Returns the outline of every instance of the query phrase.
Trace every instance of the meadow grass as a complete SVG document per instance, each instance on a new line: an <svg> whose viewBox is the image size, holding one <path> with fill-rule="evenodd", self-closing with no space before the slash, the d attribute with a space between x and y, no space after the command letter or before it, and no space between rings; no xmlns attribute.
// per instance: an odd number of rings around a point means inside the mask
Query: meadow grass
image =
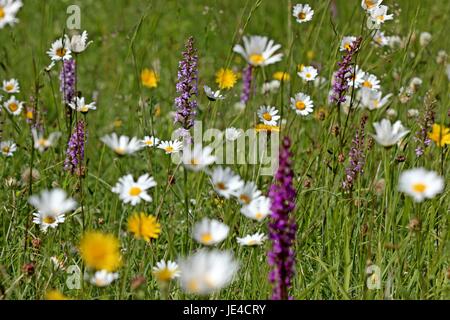
<svg viewBox="0 0 450 320"><path fill-rule="evenodd" d="M1 299L43 299L48 290L55 288L74 299L161 299L158 285L150 271L160 259L174 260L200 247L191 237L191 225L203 217L217 218L231 227L230 234L218 247L233 250L241 265L235 279L229 286L209 297L213 299L265 299L270 297L269 268L266 259L270 241L259 247L241 247L236 242L236 237L259 231L267 233L267 224L251 221L242 215L238 202L217 197L205 173L187 172L187 186L183 167L172 164L162 150L146 149L136 155L118 158L99 138L112 132L141 137L152 133L165 140L170 139L174 127L172 115L178 64L187 38L193 35L199 55L199 88L205 84L214 87L215 72L223 66L243 70L245 61L231 49L246 34L266 35L282 45L283 61L255 72L257 88L245 110L239 111L232 106L239 100L242 81L226 93L226 99L211 104L202 92L198 97L200 111L197 117L205 127L224 129L231 126L246 129L256 126L256 110L263 104L278 106L286 123L280 135L291 137L297 197L294 215L299 226L295 243L296 273L290 294L297 299L449 299L449 207L448 188L435 198L419 203L397 190L399 175L404 170L421 166L439 173L448 182L448 147L440 148L433 142L422 157L415 157L415 133L420 130L420 121L407 116L407 109L418 109L422 118L426 103L434 107L436 123L449 124L449 83L443 67L435 62L438 50L450 51L447 22L450 17L450 8L445 1L385 1L398 16L383 25L383 32L404 37L405 46L394 49L378 48L372 44L359 1L336 0L337 16L332 18L329 0L309 1L315 12L312 22L299 24L293 19L289 0L165 1L94 1L27 1L19 13L20 22L14 27L0 30L0 79L18 78L21 85L20 99L30 104L36 100L47 132L58 130L64 133L58 144L44 153L33 152L29 127L23 118L1 113L3 139L12 138L19 148L12 158L1 157L0 294ZM86 98L96 94L97 110L87 114L86 176L82 179L62 170L69 133L59 91L59 66L48 73L43 70L50 63L46 52L53 41L64 33L67 18L66 9L71 3L81 6L82 30L87 30L94 43L77 58L78 74L77 88ZM327 100L331 77L340 59L339 44L344 35L361 35L364 39L356 60L364 70L378 75L384 93L394 93L388 106L374 111L355 109L347 116ZM67 265L83 266L77 247L83 231L91 229L114 233L120 239L124 260L119 279L106 288L97 288L84 281L80 290L66 288L68 275L64 270L55 270L49 257L56 256ZM367 115L366 135L373 132L372 123L385 118L387 109L396 110L399 119L411 132L402 144L386 150L372 141L366 153L366 163L350 194L341 188L350 145L363 115ZM44 234L30 221L34 209L27 202L30 195L58 185L84 205L68 215L64 223ZM145 173L152 175L159 184L152 190L153 202L124 206L111 189L120 177L129 173L136 177ZM126 230L126 219L135 211L157 215L162 231L159 238L148 243L134 239ZM329 80L321 89L305 83L296 74L298 64L312 64L320 65L320 75ZM307 117L297 116L289 106L289 98L299 91L308 93L314 101L315 113ZM243 179L255 181L262 192L266 193L274 177L259 175L255 165L230 165ZM292 77L276 94L262 95L259 87L277 71L287 71ZM156 60L160 66L160 81L156 89L142 87L139 74L143 68L151 68ZM401 87L407 87L412 77L421 77L423 84L407 103L402 103L397 95ZM368 290L366 267L377 265L381 272L381 289ZM22 183L21 173L31 165L40 172L39 180ZM175 281L170 287L168 299L198 298L184 293ZM417 36L424 31L430 32L433 38L429 45L421 47ZM137 289L132 289L132 280L139 276L145 277L145 283ZM34 263L34 275L24 274L23 265ZM410 221L416 217L421 225L413 231ZM192 201L186 216L185 195ZM38 248L32 245L33 238L42 240ZM11 177L19 182L11 187ZM336 124L341 133L333 134ZM173 174L173 184L167 184Z"/></svg>

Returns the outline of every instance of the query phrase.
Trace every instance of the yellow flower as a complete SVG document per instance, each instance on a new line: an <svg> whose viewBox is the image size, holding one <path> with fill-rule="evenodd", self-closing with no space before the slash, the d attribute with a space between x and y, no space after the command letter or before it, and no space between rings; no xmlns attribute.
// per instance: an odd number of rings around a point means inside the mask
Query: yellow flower
<svg viewBox="0 0 450 320"><path fill-rule="evenodd" d="M54 289L46 292L45 297L46 300L69 300L69 298L67 297L58 290Z"/></svg>
<svg viewBox="0 0 450 320"><path fill-rule="evenodd" d="M158 84L159 80L159 77L155 71L147 68L145 68L141 73L141 81L143 85L144 86L150 88L156 88Z"/></svg>
<svg viewBox="0 0 450 320"><path fill-rule="evenodd" d="M309 60L313 60L315 57L315 52L313 50L309 50L308 52L307 50L307 57Z"/></svg>
<svg viewBox="0 0 450 320"><path fill-rule="evenodd" d="M278 71L273 74L273 78L276 80L283 81L289 81L290 79L290 75L286 72Z"/></svg>
<svg viewBox="0 0 450 320"><path fill-rule="evenodd" d="M216 82L221 90L224 89L231 89L235 84L237 80L237 75L230 69L221 68L221 69L216 72Z"/></svg>
<svg viewBox="0 0 450 320"><path fill-rule="evenodd" d="M116 118L113 123L113 125L115 128L119 128L122 127L123 121L121 119L117 118Z"/></svg>
<svg viewBox="0 0 450 320"><path fill-rule="evenodd" d="M279 132L280 130L281 129L277 126L274 126L262 124L258 124L255 128L256 132L264 131L275 132Z"/></svg>
<svg viewBox="0 0 450 320"><path fill-rule="evenodd" d="M156 240L161 232L160 225L154 216L150 215L147 216L145 213L141 212L142 213L136 213L131 216L128 220L128 230L133 233L136 239L143 239L146 241L150 241L152 238Z"/></svg>
<svg viewBox="0 0 450 320"><path fill-rule="evenodd" d="M447 144L450 144L450 128L446 128L444 125L434 124L433 124L432 128L432 132L428 133L428 137L433 141L440 147L442 147Z"/></svg>
<svg viewBox="0 0 450 320"><path fill-rule="evenodd" d="M113 234L105 234L95 231L90 231L85 233L80 242L80 252L86 266L98 270L105 270L112 272L119 268L121 264L121 257L119 249L119 241Z"/></svg>

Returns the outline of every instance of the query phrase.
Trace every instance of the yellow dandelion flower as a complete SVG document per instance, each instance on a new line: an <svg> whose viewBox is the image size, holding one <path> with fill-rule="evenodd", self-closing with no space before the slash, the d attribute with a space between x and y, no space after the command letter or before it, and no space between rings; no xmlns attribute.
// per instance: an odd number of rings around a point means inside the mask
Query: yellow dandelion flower
<svg viewBox="0 0 450 320"><path fill-rule="evenodd" d="M133 233L136 239L143 239L146 241L150 241L152 238L156 240L161 232L160 225L157 221L155 217L151 215L147 215L142 212L140 213L136 213L131 216L128 220L128 230Z"/></svg>
<svg viewBox="0 0 450 320"><path fill-rule="evenodd" d="M216 72L216 82L221 90L224 89L231 89L235 84L237 80L237 75L230 69L221 68L221 69Z"/></svg>
<svg viewBox="0 0 450 320"><path fill-rule="evenodd" d="M119 249L120 245L118 240L113 234L105 234L95 231L90 231L85 233L80 242L80 252L86 266L98 270L105 270L112 272L118 269L122 263Z"/></svg>
<svg viewBox="0 0 450 320"><path fill-rule="evenodd" d="M124 122L120 119L118 118L114 120L113 125L115 128L119 128L122 127L123 123Z"/></svg>
<svg viewBox="0 0 450 320"><path fill-rule="evenodd" d="M276 80L281 81L289 81L290 79L290 75L286 72L278 71L273 74L273 78Z"/></svg>
<svg viewBox="0 0 450 320"><path fill-rule="evenodd" d="M157 104L154 109L154 116L156 117L160 117L161 113L161 108L159 104Z"/></svg>
<svg viewBox="0 0 450 320"><path fill-rule="evenodd" d="M159 77L157 73L153 70L146 68L141 72L141 81L143 86L150 88L156 88L157 86L159 81Z"/></svg>
<svg viewBox="0 0 450 320"><path fill-rule="evenodd" d="M54 289L46 292L45 297L46 300L69 300L69 298L67 297L58 290Z"/></svg>
<svg viewBox="0 0 450 320"><path fill-rule="evenodd" d="M315 57L315 52L313 50L309 50L308 52L307 50L307 57L309 60L313 60Z"/></svg>
<svg viewBox="0 0 450 320"><path fill-rule="evenodd" d="M267 131L272 132L278 132L280 131L280 127L278 126L274 126L262 124L257 124L255 128L256 132Z"/></svg>
<svg viewBox="0 0 450 320"><path fill-rule="evenodd" d="M448 144L450 144L450 128L446 128L444 125L434 124L433 124L432 128L432 132L428 133L428 137L433 141L440 147L442 147Z"/></svg>

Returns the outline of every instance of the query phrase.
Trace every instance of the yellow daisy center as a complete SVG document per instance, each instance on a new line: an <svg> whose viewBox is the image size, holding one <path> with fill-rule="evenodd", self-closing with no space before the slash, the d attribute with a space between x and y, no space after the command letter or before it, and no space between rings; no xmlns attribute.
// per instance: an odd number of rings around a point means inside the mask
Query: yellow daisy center
<svg viewBox="0 0 450 320"><path fill-rule="evenodd" d="M263 214L259 212L258 211L255 215L255 218L259 220L260 219L263 217Z"/></svg>
<svg viewBox="0 0 450 320"><path fill-rule="evenodd" d="M426 185L422 183L418 183L414 184L412 188L414 189L412 190L419 193L423 193L426 189Z"/></svg>
<svg viewBox="0 0 450 320"><path fill-rule="evenodd" d="M5 87L6 91L12 91L14 89L14 85L10 84L7 84Z"/></svg>
<svg viewBox="0 0 450 320"><path fill-rule="evenodd" d="M18 110L18 106L17 104L13 102L14 103L10 103L8 107L8 109L12 112L14 112Z"/></svg>
<svg viewBox="0 0 450 320"><path fill-rule="evenodd" d="M252 239L253 240L249 240L247 244L250 246L255 245L256 245L256 240Z"/></svg>
<svg viewBox="0 0 450 320"><path fill-rule="evenodd" d="M201 235L201 242L206 244L210 243L213 239L212 235L210 235L212 234L208 232Z"/></svg>
<svg viewBox="0 0 450 320"><path fill-rule="evenodd" d="M379 15L378 17L377 15L377 20L382 21L384 21L385 18L384 15Z"/></svg>
<svg viewBox="0 0 450 320"><path fill-rule="evenodd" d="M298 17L300 20L304 20L306 18L306 14L304 12L300 12L298 15Z"/></svg>
<svg viewBox="0 0 450 320"><path fill-rule="evenodd" d="M63 57L65 56L66 52L67 52L65 48L58 48L56 51L56 55L62 58Z"/></svg>
<svg viewBox="0 0 450 320"><path fill-rule="evenodd" d="M155 271L155 275L159 281L168 281L172 279L173 277L173 272L167 268L163 268L165 269L158 270L156 273Z"/></svg>
<svg viewBox="0 0 450 320"><path fill-rule="evenodd" d="M262 116L264 120L269 121L273 120L272 119L272 115L270 114L271 113L265 112Z"/></svg>
<svg viewBox="0 0 450 320"><path fill-rule="evenodd" d="M380 107L379 106L379 100L374 100L373 102L373 106L376 108Z"/></svg>
<svg viewBox="0 0 450 320"><path fill-rule="evenodd" d="M191 165L195 165L194 166L199 164L200 163L198 159L194 158L192 158L190 162Z"/></svg>
<svg viewBox="0 0 450 320"><path fill-rule="evenodd" d="M149 146L152 146L153 145L153 141L149 139L150 140L145 141L145 144Z"/></svg>
<svg viewBox="0 0 450 320"><path fill-rule="evenodd" d="M307 78L311 78L312 77L311 73L306 73L305 76Z"/></svg>
<svg viewBox="0 0 450 320"><path fill-rule="evenodd" d="M195 279L193 279L188 282L187 287L188 291L193 292L198 292L199 288L199 285L197 280Z"/></svg>
<svg viewBox="0 0 450 320"><path fill-rule="evenodd" d="M89 111L89 108L85 105L80 108L80 112L81 112L85 113Z"/></svg>
<svg viewBox="0 0 450 320"><path fill-rule="evenodd" d="M364 80L363 86L368 88L372 88L372 84L367 80L365 82Z"/></svg>
<svg viewBox="0 0 450 320"><path fill-rule="evenodd" d="M39 144L37 145L44 146L47 144L47 140L43 138L39 139L37 143Z"/></svg>
<svg viewBox="0 0 450 320"><path fill-rule="evenodd" d="M5 16L5 12L3 7L1 5L0 8L0 19L3 19Z"/></svg>
<svg viewBox="0 0 450 320"><path fill-rule="evenodd" d="M52 224L57 220L53 217L51 216L47 216L43 218L43 222L47 224Z"/></svg>
<svg viewBox="0 0 450 320"><path fill-rule="evenodd" d="M295 107L299 110L304 110L306 107L305 103L302 101L297 101L295 105Z"/></svg>
<svg viewBox="0 0 450 320"><path fill-rule="evenodd" d="M172 153L174 150L175 149L171 146L169 146L164 149L167 153Z"/></svg>
<svg viewBox="0 0 450 320"><path fill-rule="evenodd" d="M348 51L352 50L351 49L351 45L348 43L347 42L344 46L344 48Z"/></svg>
<svg viewBox="0 0 450 320"><path fill-rule="evenodd" d="M131 189L130 187L129 194L131 196L139 196L141 194L142 190L141 188L137 187L132 187Z"/></svg>
<svg viewBox="0 0 450 320"><path fill-rule="evenodd" d="M121 147L118 147L113 150L118 154L121 155L125 154L125 149Z"/></svg>
<svg viewBox="0 0 450 320"><path fill-rule="evenodd" d="M257 65L262 64L265 60L265 58L260 54L251 54L249 57L250 62L255 65Z"/></svg>
<svg viewBox="0 0 450 320"><path fill-rule="evenodd" d="M220 182L216 184L216 187L220 190L225 190L226 188L225 184L222 182Z"/></svg>
<svg viewBox="0 0 450 320"><path fill-rule="evenodd" d="M244 194L243 194L241 195L240 195L239 199L246 204L249 204L251 199L250 198L248 195Z"/></svg>
<svg viewBox="0 0 450 320"><path fill-rule="evenodd" d="M9 153L10 149L10 147L6 146L5 147L4 146L2 150L3 152L4 153Z"/></svg>

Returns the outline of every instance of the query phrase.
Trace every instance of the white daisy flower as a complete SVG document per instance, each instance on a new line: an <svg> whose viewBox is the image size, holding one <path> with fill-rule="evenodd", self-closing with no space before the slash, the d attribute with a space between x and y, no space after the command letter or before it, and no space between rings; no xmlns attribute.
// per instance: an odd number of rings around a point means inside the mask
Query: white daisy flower
<svg viewBox="0 0 450 320"><path fill-rule="evenodd" d="M90 110L96 110L95 102L88 103L90 104L85 103L85 99L84 97L78 98L80 97L76 97L75 101L69 103L69 105L72 109L82 113L86 113Z"/></svg>
<svg viewBox="0 0 450 320"><path fill-rule="evenodd" d="M226 140L230 141L234 141L238 139L243 134L243 130L241 129L237 129L233 127L232 127L225 129L225 136Z"/></svg>
<svg viewBox="0 0 450 320"><path fill-rule="evenodd" d="M50 134L48 138L45 138L43 132L39 131L39 132L34 128L32 129L32 133L34 144L34 148L38 150L39 152L43 152L45 151L56 143L59 138L60 138L61 134L60 132L54 132Z"/></svg>
<svg viewBox="0 0 450 320"><path fill-rule="evenodd" d="M348 81L348 85L349 85L351 89L353 86L353 84L355 88L360 88L361 86L364 82L364 78L366 74L365 72L361 70L361 69L357 64L356 67L351 67L351 72L350 70L351 75L349 80Z"/></svg>
<svg viewBox="0 0 450 320"><path fill-rule="evenodd" d="M225 224L217 220L213 219L204 218L199 222L194 225L193 232L193 238L198 242L204 245L214 245L219 243L223 241L227 236L229 231L229 227Z"/></svg>
<svg viewBox="0 0 450 320"><path fill-rule="evenodd" d="M364 10L371 10L377 7L381 4L383 0L362 0L361 5Z"/></svg>
<svg viewBox="0 0 450 320"><path fill-rule="evenodd" d="M211 182L216 192L220 195L227 199L235 193L238 189L242 187L244 183L239 176L233 173L229 167L221 168L223 167L215 167L211 174Z"/></svg>
<svg viewBox="0 0 450 320"><path fill-rule="evenodd" d="M134 181L133 175L129 174L128 175L121 177L114 187L112 188L112 192L118 194L120 199L126 204L129 203L133 206L137 205L139 203L143 200L148 202L152 202L152 198L147 192L147 190L157 185L153 177L149 176L149 174L145 174L139 177L137 181Z"/></svg>
<svg viewBox="0 0 450 320"><path fill-rule="evenodd" d="M17 150L17 146L13 141L9 140L7 141L2 141L0 144L0 150L3 156L8 157L12 157L14 152Z"/></svg>
<svg viewBox="0 0 450 320"><path fill-rule="evenodd" d="M410 81L409 86L410 91L413 92L417 92L422 84L423 84L423 80L421 78L417 77L413 77Z"/></svg>
<svg viewBox="0 0 450 320"><path fill-rule="evenodd" d="M274 107L270 106L260 106L259 110L258 110L257 114L261 122L262 122L266 125L275 126L277 125L277 121L281 118L278 114L278 110Z"/></svg>
<svg viewBox="0 0 450 320"><path fill-rule="evenodd" d="M277 92L281 84L282 83L278 80L273 80L263 83L262 88L261 90L262 94L273 93Z"/></svg>
<svg viewBox="0 0 450 320"><path fill-rule="evenodd" d="M106 270L99 270L101 271L96 271L92 277L90 277L89 282L94 285L98 287L105 287L109 285L115 280L116 280L120 277L118 273L109 272Z"/></svg>
<svg viewBox="0 0 450 320"><path fill-rule="evenodd" d="M83 31L81 35L78 34L72 35L71 39L67 39L69 46L70 50L75 53L81 53L87 49L87 47L94 41L87 41L88 37L88 35L87 31Z"/></svg>
<svg viewBox="0 0 450 320"><path fill-rule="evenodd" d="M361 91L361 106L368 108L370 110L380 109L384 107L389 101L389 100L392 95L393 94L389 94L383 97L382 96L382 92L380 91L374 91L369 89L363 88Z"/></svg>
<svg viewBox="0 0 450 320"><path fill-rule="evenodd" d="M384 32L377 30L373 37L373 42L377 45L381 47L387 46L389 45L389 41L388 37L385 36Z"/></svg>
<svg viewBox="0 0 450 320"><path fill-rule="evenodd" d="M393 18L393 14L387 14L388 7L384 5L380 5L370 10L369 12L371 20L377 24L382 24L386 21L394 19Z"/></svg>
<svg viewBox="0 0 450 320"><path fill-rule="evenodd" d="M23 102L19 101L14 97L16 96L11 96L8 100L4 102L3 107L12 115L16 116L20 114L23 108Z"/></svg>
<svg viewBox="0 0 450 320"><path fill-rule="evenodd" d="M18 93L20 92L20 88L18 80L14 79L9 79L11 80L4 80L2 89L7 93L11 94Z"/></svg>
<svg viewBox="0 0 450 320"><path fill-rule="evenodd" d="M411 131L404 128L400 120L396 121L392 126L391 122L387 119L382 119L381 122L377 122L373 123L375 130L375 134L371 134L376 141L376 142L385 147L390 147L398 142Z"/></svg>
<svg viewBox="0 0 450 320"><path fill-rule="evenodd" d="M104 143L109 147L117 154L121 156L135 153L143 148L143 146L139 139L135 137L131 138L127 136L121 135L123 136L118 137L116 133L111 133L113 134L103 136L100 140Z"/></svg>
<svg viewBox="0 0 450 320"><path fill-rule="evenodd" d="M295 98L291 98L291 108L299 115L305 116L313 112L313 102L309 96L303 93L298 93L293 97Z"/></svg>
<svg viewBox="0 0 450 320"><path fill-rule="evenodd" d="M212 164L216 161L216 157L210 153L214 150L208 146L204 148L198 144L193 147L193 150L189 144L183 148L182 157L182 161L185 167L191 170L195 171L199 171Z"/></svg>
<svg viewBox="0 0 450 320"><path fill-rule="evenodd" d="M204 87L204 91L207 96L207 97L210 101L223 100L224 98L224 96L220 94L220 90L218 90L214 92L209 86L205 85Z"/></svg>
<svg viewBox="0 0 450 320"><path fill-rule="evenodd" d="M141 142L144 146L149 147L154 147L158 145L159 143L159 139L153 136L145 136L143 140L141 140Z"/></svg>
<svg viewBox="0 0 450 320"><path fill-rule="evenodd" d="M178 266L177 262L169 261L162 260L158 262L157 263L155 267L153 267L153 274L159 282L167 282L176 278L180 277L181 273Z"/></svg>
<svg viewBox="0 0 450 320"><path fill-rule="evenodd" d="M51 47L47 52L52 61L70 60L72 58L71 53L69 40L65 38L61 38L52 43Z"/></svg>
<svg viewBox="0 0 450 320"><path fill-rule="evenodd" d="M251 235L248 235L242 238L237 237L237 242L242 246L257 246L262 245L267 238L267 236L262 233L258 233L260 232Z"/></svg>
<svg viewBox="0 0 450 320"><path fill-rule="evenodd" d="M372 74L366 73L363 78L362 81L361 87L362 87L374 90L379 90L380 88L380 82L376 76Z"/></svg>
<svg viewBox="0 0 450 320"><path fill-rule="evenodd" d="M310 4L296 4L293 8L293 15L296 19L297 22L300 23L311 21L314 14L314 9L313 11L309 5Z"/></svg>
<svg viewBox="0 0 450 320"><path fill-rule="evenodd" d="M407 170L401 173L399 179L399 191L403 192L407 194L413 198L415 202L421 202L426 199L431 199L436 195L443 192L444 186L444 179L435 172L433 171L429 171L423 168L417 168L413 169Z"/></svg>
<svg viewBox="0 0 450 320"><path fill-rule="evenodd" d="M180 260L179 264L181 272L180 282L182 289L188 293L204 295L212 293L222 288L232 281L232 279L238 269L238 264L233 257L232 252L215 250L209 251L203 249L186 258Z"/></svg>
<svg viewBox="0 0 450 320"><path fill-rule="evenodd" d="M45 233L49 227L56 228L58 224L64 222L66 213L73 210L77 205L76 201L71 198L68 198L66 193L64 190L56 188L56 189L42 191L39 195L33 195L29 198L28 202L37 209L37 213L33 213L33 223L40 225L40 229Z"/></svg>
<svg viewBox="0 0 450 320"><path fill-rule="evenodd" d="M298 72L298 76L302 78L303 80L308 81L314 81L318 74L318 70L311 66L306 66L302 68L300 72Z"/></svg>
<svg viewBox="0 0 450 320"><path fill-rule="evenodd" d="M19 21L16 17L16 15L19 10L22 6L23 5L22 1L18 0L0 0L0 29L4 28L7 25L13 26L15 24Z"/></svg>
<svg viewBox="0 0 450 320"><path fill-rule="evenodd" d="M173 140L175 141L162 141L157 147L160 149L164 150L166 153L167 154L177 153L183 149L183 144L182 142L178 140Z"/></svg>
<svg viewBox="0 0 450 320"><path fill-rule="evenodd" d="M350 51L352 47L352 44L358 39L354 36L345 36L341 41L340 47L340 51Z"/></svg>
<svg viewBox="0 0 450 320"><path fill-rule="evenodd" d="M244 47L239 44L234 46L233 51L240 54L247 60L247 62L256 67L261 66L265 66L281 61L283 54L281 53L275 54L276 51L282 47L279 43L275 45L273 40L269 40L268 37L262 36L249 36L251 37L243 36Z"/></svg>
<svg viewBox="0 0 450 320"><path fill-rule="evenodd" d="M254 182L250 181L248 181L240 188L234 192L233 193L233 194L242 205L246 205L250 204L253 200L261 196L261 191L258 190L257 187Z"/></svg>
<svg viewBox="0 0 450 320"><path fill-rule="evenodd" d="M260 196L252 201L247 205L244 205L240 210L243 215L251 219L253 219L259 221L259 222L263 220L268 216L269 216L271 211L270 212L271 203L270 198L264 196Z"/></svg>

